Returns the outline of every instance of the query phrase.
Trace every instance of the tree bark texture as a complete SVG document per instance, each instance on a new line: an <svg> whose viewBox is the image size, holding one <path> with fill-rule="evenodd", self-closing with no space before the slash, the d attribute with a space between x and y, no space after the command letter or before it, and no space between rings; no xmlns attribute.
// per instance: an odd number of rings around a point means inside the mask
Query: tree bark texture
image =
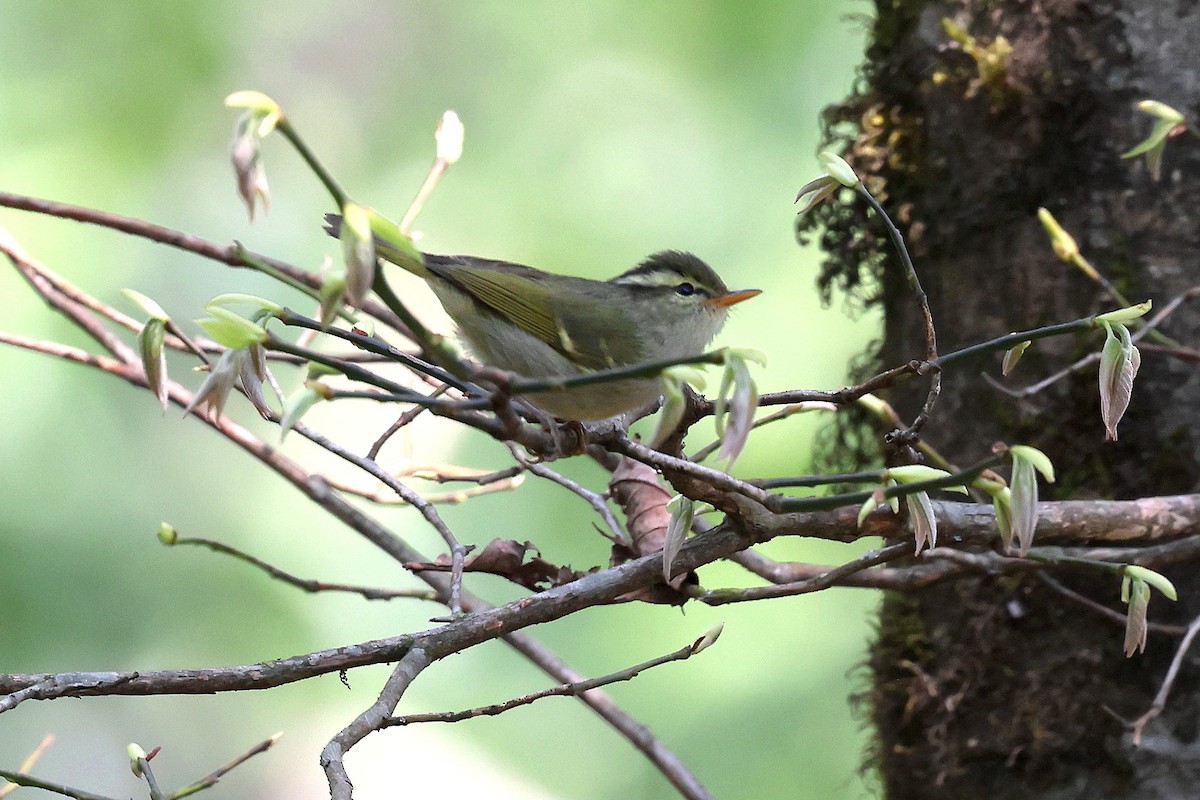
<svg viewBox="0 0 1200 800"><path fill-rule="evenodd" d="M1200 141L1186 135L1168 143L1160 182L1150 179L1144 160L1118 157L1147 135L1154 120L1133 107L1141 99L1160 99L1194 120L1200 117L1200 4L1186 0L967 2L880 2L858 92L826 115L830 135L904 230L932 307L942 352L1009 332L1072 319L1120 306L1078 270L1056 259L1035 213L1044 206L1075 236L1085 256L1134 302L1152 297L1157 308L1200 282ZM1120 718L1134 719L1150 706L1179 640L1152 634L1145 655L1124 658L1120 628L1047 587L1033 575L958 582L884 600L879 637L869 658L871 683L862 693L877 735L874 757L889 798L1191 798L1200 788L1200 655L1188 656L1167 707L1135 749ZM1196 492L1200 477L1200 373L1194 363L1143 347L1143 362L1118 442L1104 442L1095 365L1025 400L1015 400L981 380L981 371L999 378L999 358L993 355L949 372L924 438L960 464L975 461L997 440L1036 445L1055 461L1061 480L1043 488L1043 499L1122 498ZM862 207L841 206L818 212L829 257L822 281L885 307L885 333L872 369L923 357L924 341L918 310L874 219L865 221ZM1005 385L1023 387L1100 348L1103 334L1036 342ZM1150 620L1185 624L1200 612L1200 572L1193 563L1167 572L1180 590L1180 602L1152 599ZM985 49L1003 37L1011 47L998 74L986 77L973 57L942 28L948 17ZM1116 581L1084 571L1060 576L1071 588L1122 612ZM1186 302L1162 330L1189 348L1200 342L1200 312ZM908 420L920 409L925 387L912 382L889 398Z"/></svg>

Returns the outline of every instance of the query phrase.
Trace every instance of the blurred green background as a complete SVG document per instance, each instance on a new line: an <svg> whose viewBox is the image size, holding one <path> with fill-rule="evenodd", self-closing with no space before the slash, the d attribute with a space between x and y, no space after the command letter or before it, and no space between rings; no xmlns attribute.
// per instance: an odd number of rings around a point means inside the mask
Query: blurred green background
<svg viewBox="0 0 1200 800"><path fill-rule="evenodd" d="M365 3L103 2L61 6L0 1L0 188L137 216L222 242L233 240L311 269L337 248L319 229L328 198L281 140L267 143L271 212L251 227L236 198L226 152L236 114L221 107L227 92L253 88L273 95L354 197L399 218L429 165L433 127L444 108L455 108L467 126L466 150L418 221L425 249L496 257L597 278L611 277L658 248L689 249L716 266L731 286L759 286L766 294L736 312L719 342L762 349L770 358L760 388L834 387L877 322L820 308L813 292L817 255L794 244L792 197L816 173L817 113L849 90L862 49L865 4L776 2L732 3L552 2ZM204 426L109 377L27 352L0 346L0 672L200 667L248 663L423 628L438 608L412 601L387 604L288 590L239 563L190 548L164 549L153 536L161 519L189 534L221 539L308 578L406 586L416 582ZM866 739L848 704L875 600L870 593L836 590L767 604L679 609L638 605L596 609L532 631L585 674L603 674L678 648L720 621L727 627L719 644L700 658L659 668L611 689L617 701L652 728L719 797L854 798L869 793L858 769ZM0 767L15 768L46 732L58 737L34 773L118 797L141 794L123 759L126 742L163 747L156 773L170 787L196 778L275 731L286 731L279 747L229 775L210 797L316 798L327 790L316 758L324 742L372 701L387 669L351 672L349 691L333 676L267 692L215 697L94 699L26 704L0 717ZM675 794L630 746L575 700L551 699L499 717L372 735L347 760L358 796L665 798ZM181 321L199 317L205 300L222 291L260 292L307 309L306 303L257 277L101 229L0 209L0 224L48 265L99 298L134 314L117 292L130 286L154 297ZM532 539L549 560L582 568L604 561L608 550L571 494L536 482L443 510L462 540ZM415 683L400 712L459 709L537 690L547 679L497 643L437 664ZM507 463L502 447L431 420L392 442L381 456L388 466L445 461L487 468ZM788 420L751 445L735 470L742 476L796 474L808 469L817 418ZM6 269L0 271L5 330L89 346ZM390 419L361 404L319 408L309 420L362 453ZM410 509L373 511L430 555L439 545ZM845 547L780 541L767 551L777 557L829 561L850 556ZM598 491L605 485L601 470L577 458L562 469ZM294 435L282 447L297 458L345 474ZM706 587L748 582L735 567L713 567L700 574ZM439 310L424 288L410 281L402 289L435 325ZM513 589L484 577L469 586L494 601L518 596ZM246 403L235 398L230 413L275 443ZM173 377L198 385L181 360L172 362Z"/></svg>

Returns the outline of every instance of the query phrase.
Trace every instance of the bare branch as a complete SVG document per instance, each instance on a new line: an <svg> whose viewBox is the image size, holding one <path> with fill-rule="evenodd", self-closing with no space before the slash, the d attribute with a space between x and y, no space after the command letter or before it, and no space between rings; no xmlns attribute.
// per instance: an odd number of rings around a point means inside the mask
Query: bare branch
<svg viewBox="0 0 1200 800"><path fill-rule="evenodd" d="M11 772L0 770L0 778L9 781L12 785L42 789L46 791L80 800L121 800L110 796L100 795L62 784L42 780L21 772Z"/></svg>
<svg viewBox="0 0 1200 800"><path fill-rule="evenodd" d="M879 564L902 557L912 549L906 541L877 550L872 550L857 558L805 580L768 586L739 589L720 589L695 592L694 598L711 606L771 598L791 596L818 591L837 584L845 578Z"/></svg>
<svg viewBox="0 0 1200 800"><path fill-rule="evenodd" d="M277 733L259 743L199 780L172 793L172 800L177 800L211 787L217 783L225 775L251 758L268 750L276 744L283 734Z"/></svg>
<svg viewBox="0 0 1200 800"><path fill-rule="evenodd" d="M261 270L264 265L285 278L287 283L314 291L321 287L321 278L315 274L266 256L251 253L237 244L221 245L190 234L138 219L96 209L0 191L0 206L23 210L100 226L183 250L232 267ZM405 327L394 314L378 303L369 300L359 309L404 334Z"/></svg>
<svg viewBox="0 0 1200 800"><path fill-rule="evenodd" d="M687 800L712 800L707 790L681 760L658 739L649 728L623 710L601 689L592 689L579 696L580 700L608 722L649 760ZM505 641L548 674L564 683L580 682L584 677L569 666L551 650L522 631L504 636Z"/></svg>
<svg viewBox="0 0 1200 800"><path fill-rule="evenodd" d="M320 762L327 776L332 800L350 800L353 788L343 764L344 755L356 744L372 732L380 729L385 718L392 712L411 683L433 660L422 648L413 648L398 663L375 702L352 722L332 738L321 753Z"/></svg>
<svg viewBox="0 0 1200 800"><path fill-rule="evenodd" d="M545 697L578 695L591 690L614 683L631 680L648 669L675 661L685 660L698 653L695 641L675 651L600 677L561 684L499 703L453 712L438 712L407 715L385 719L382 727L404 726L423 722L440 722L451 723L482 716L495 716L517 707L527 705Z"/></svg>
<svg viewBox="0 0 1200 800"><path fill-rule="evenodd" d="M604 522L607 529L606 537L615 543L625 546L631 546L630 539L601 495L591 491L542 463L531 460L520 451L517 446L509 443L508 447L513 456L523 468L536 476L546 479L563 487L585 500L597 513Z"/></svg>
<svg viewBox="0 0 1200 800"><path fill-rule="evenodd" d="M1149 709L1131 724L1133 746L1140 746L1144 730L1147 724L1159 715L1164 709L1168 697L1182 665L1183 659L1200 630L1200 616L1193 620L1179 644L1163 682Z"/></svg>
<svg viewBox="0 0 1200 800"><path fill-rule="evenodd" d="M300 578L225 543L202 538L190 537L178 537L169 543L170 546L181 545L194 545L231 556L266 572L270 577L310 593L327 592L344 592L357 594L368 600L388 600L400 598L410 598L426 600L438 600L438 594L430 589L388 589L329 582Z"/></svg>

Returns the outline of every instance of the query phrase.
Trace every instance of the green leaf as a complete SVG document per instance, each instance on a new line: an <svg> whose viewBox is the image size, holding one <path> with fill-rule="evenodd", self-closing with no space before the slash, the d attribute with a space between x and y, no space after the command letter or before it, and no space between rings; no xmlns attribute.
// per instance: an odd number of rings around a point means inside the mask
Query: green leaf
<svg viewBox="0 0 1200 800"><path fill-rule="evenodd" d="M243 349L227 349L210 369L208 376L197 390L184 412L185 416L194 409L202 406L209 411L213 419L219 418L238 377L242 359L247 358L247 351Z"/></svg>
<svg viewBox="0 0 1200 800"><path fill-rule="evenodd" d="M239 119L230 151L231 162L235 170L238 191L247 209L250 220L253 221L256 209L260 202L265 212L269 207L270 193L261 155L261 142L263 137L273 129L278 119L277 115L248 110Z"/></svg>
<svg viewBox="0 0 1200 800"><path fill-rule="evenodd" d="M239 108L246 109L246 113L243 118L252 120L256 123L252 132L257 138L261 139L273 131L283 116L283 111L280 105L270 97L260 92L249 90L243 90L228 95L225 99L225 105L230 108Z"/></svg>
<svg viewBox="0 0 1200 800"><path fill-rule="evenodd" d="M724 354L725 366L717 406L722 414L714 418L722 441L719 457L727 460L730 467L744 448L753 427L754 417L758 403L758 391L745 358L747 354L762 356L756 351L727 349ZM726 391L731 384L733 391L726 401ZM728 421L722 416L727 408Z"/></svg>
<svg viewBox="0 0 1200 800"><path fill-rule="evenodd" d="M1167 104L1154 100L1143 100L1136 103L1136 108L1141 111L1163 120L1178 124L1183 122L1185 118L1182 113Z"/></svg>
<svg viewBox="0 0 1200 800"><path fill-rule="evenodd" d="M160 305L152 299L145 295L133 289L125 288L121 290L121 294L147 316L148 318L158 320L164 323L169 321L170 317Z"/></svg>
<svg viewBox="0 0 1200 800"><path fill-rule="evenodd" d="M804 185L798 192L795 202L800 202L804 197L808 198L797 213L804 214L811 210L819 204L833 195L842 185L840 181L830 176L826 175L811 181Z"/></svg>
<svg viewBox="0 0 1200 800"><path fill-rule="evenodd" d="M823 151L817 155L827 175L835 179L848 188L854 188L859 185L860 180L852 168L841 156L829 151Z"/></svg>
<svg viewBox="0 0 1200 800"><path fill-rule="evenodd" d="M1094 321L1098 325L1102 325L1108 323L1124 323L1139 318L1149 312L1152 307L1152 300L1147 300L1141 303L1104 313L1096 316Z"/></svg>
<svg viewBox="0 0 1200 800"><path fill-rule="evenodd" d="M672 579L671 568L673 562L678 555L690 530L695 511L695 505L694 501L681 495L676 495L667 504L667 509L670 513L670 519L663 549L663 579L669 583Z"/></svg>
<svg viewBox="0 0 1200 800"><path fill-rule="evenodd" d="M861 529L864 522L871 513L883 503L884 497L881 490L876 490L869 498L862 503L856 518L856 528Z"/></svg>
<svg viewBox="0 0 1200 800"><path fill-rule="evenodd" d="M1131 149L1121 154L1121 158L1132 158L1163 146L1171 133L1178 123L1165 120L1160 120L1155 123L1148 137Z"/></svg>
<svg viewBox="0 0 1200 800"><path fill-rule="evenodd" d="M1019 554L1025 556L1032 545L1036 528L1037 519L1038 487L1034 465L1031 461L1015 456L1012 461L1011 496L1011 518L1010 523L1013 537L1017 540Z"/></svg>
<svg viewBox="0 0 1200 800"><path fill-rule="evenodd" d="M1105 426L1107 439L1114 441L1118 440L1117 427L1130 403L1135 378L1140 366L1140 352L1133 344L1128 329L1123 325L1105 323L1106 339L1101 355L1098 377L1102 420Z"/></svg>
<svg viewBox="0 0 1200 800"><path fill-rule="evenodd" d="M130 762L130 768L135 777L141 778L143 774L139 761L146 759L146 753L142 747L135 743L129 743L127 746L127 756Z"/></svg>
<svg viewBox="0 0 1200 800"><path fill-rule="evenodd" d="M888 468L885 472L887 476L902 484L915 483L951 477L950 472L920 464L913 464ZM967 494L967 488L962 485L943 486L944 490Z"/></svg>
<svg viewBox="0 0 1200 800"><path fill-rule="evenodd" d="M320 269L320 273L322 281L319 292L319 315L322 328L328 328L338 316L343 306L346 292L346 270L341 264L335 265L327 255L323 260Z"/></svg>
<svg viewBox="0 0 1200 800"><path fill-rule="evenodd" d="M168 404L167 367L163 343L166 321L158 317L151 317L137 334L136 339L148 387L158 399L165 412Z"/></svg>
<svg viewBox="0 0 1200 800"><path fill-rule="evenodd" d="M239 303L251 305L274 316L283 312L284 307L273 301L254 295L243 293L223 293L212 298L208 303L205 308L210 311L214 308Z"/></svg>
<svg viewBox="0 0 1200 800"><path fill-rule="evenodd" d="M663 378L663 403L655 430L651 440L653 447L659 447L673 431L681 419L686 409L686 403L680 382Z"/></svg>
<svg viewBox="0 0 1200 800"><path fill-rule="evenodd" d="M1135 580L1140 580L1151 586L1168 598L1174 601L1178 599L1177 591L1173 585L1165 576L1151 569L1137 565L1128 565L1124 567L1125 575Z"/></svg>
<svg viewBox="0 0 1200 800"><path fill-rule="evenodd" d="M226 347L235 350L254 344L264 343L268 337L266 329L222 307L209 308L210 317L196 321L215 341Z"/></svg>
<svg viewBox="0 0 1200 800"><path fill-rule="evenodd" d="M1013 537L1013 525L1012 494L1010 488L1005 485L1002 489L991 494L997 527L1005 552L1011 552L1011 544Z"/></svg>
<svg viewBox="0 0 1200 800"><path fill-rule="evenodd" d="M375 238L375 247L379 256L400 266L410 269L419 275L426 274L424 255L415 246L410 236L401 231L398 225L372 209L364 207L369 217L370 228Z"/></svg>
<svg viewBox="0 0 1200 800"><path fill-rule="evenodd" d="M1033 342L1027 340L1019 343L1005 352L1002 364L1002 375L1007 376L1013 371L1024 353Z"/></svg>
<svg viewBox="0 0 1200 800"><path fill-rule="evenodd" d="M683 385L688 384L701 389L705 386L704 376L699 369L690 365L676 365L663 370L659 376L663 391L664 401L651 442L656 447L662 444L681 420L686 407Z"/></svg>
<svg viewBox="0 0 1200 800"><path fill-rule="evenodd" d="M1020 458L1028 461L1032 464L1048 483L1055 483L1054 467L1050 459L1041 450L1027 445L1014 445L1009 448L1010 457L1014 459Z"/></svg>
<svg viewBox="0 0 1200 800"><path fill-rule="evenodd" d="M282 113L282 109L277 102L264 93L252 90L241 90L231 93L226 97L224 102L227 107L248 109L264 113Z"/></svg>
<svg viewBox="0 0 1200 800"><path fill-rule="evenodd" d="M342 208L343 219L340 236L346 273L345 294L346 302L355 307L360 307L370 292L373 285L377 261L370 215L366 208L352 202L347 202Z"/></svg>
<svg viewBox="0 0 1200 800"><path fill-rule="evenodd" d="M764 368L767 366L767 355L761 350L756 348L740 347L727 347L722 350L726 365L735 361L749 361L755 363Z"/></svg>
<svg viewBox="0 0 1200 800"><path fill-rule="evenodd" d="M1148 631L1147 613L1150 596L1150 588L1146 583L1137 579L1129 582L1129 587L1123 594L1127 596L1128 605L1126 630L1124 642L1124 651L1126 656L1130 657L1137 652L1144 652Z"/></svg>
<svg viewBox="0 0 1200 800"><path fill-rule="evenodd" d="M279 423L281 431L280 440L282 441L298 421L315 405L326 398L327 390L321 391L319 382L307 380L303 386L287 398L284 404L282 416Z"/></svg>

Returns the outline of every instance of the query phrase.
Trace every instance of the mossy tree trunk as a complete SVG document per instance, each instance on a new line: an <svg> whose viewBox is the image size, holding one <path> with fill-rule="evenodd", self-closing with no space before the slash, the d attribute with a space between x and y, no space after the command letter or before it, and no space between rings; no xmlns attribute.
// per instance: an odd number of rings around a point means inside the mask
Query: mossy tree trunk
<svg viewBox="0 0 1200 800"><path fill-rule="evenodd" d="M1151 180L1144 161L1118 157L1145 136L1154 122L1133 104L1152 97L1200 119L1200 6L1186 0L1107 2L968 2L880 2L860 92L829 112L830 133L905 230L932 306L942 352L992 336L1067 320L1119 306L1084 275L1054 258L1035 212L1045 206L1074 235L1087 258L1134 302L1153 297L1157 308L1200 283L1200 142L1187 135L1168 144L1160 182ZM1121 628L1031 576L963 580L884 600L880 635L871 655L870 713L878 734L878 758L888 798L1184 798L1200 793L1200 655L1188 657L1165 712L1135 749L1120 718L1133 719L1149 707L1179 641L1153 632L1144 656L1123 657ZM1053 458L1062 477L1042 498L1131 497L1196 492L1200 473L1200 368L1184 358L1144 345L1142 369L1117 443L1103 441L1094 365L1026 399L1013 399L980 378L984 369L999 378L998 364L990 361L949 372L926 439L960 464L981 459L995 440L1036 445ZM862 209L826 209L827 286L848 286L884 304L887 325L877 364L894 365L923 355L922 327L912 297L869 221L865 239ZM1101 334L1043 341L1030 350L1006 386L1024 387L1100 347ZM1200 613L1200 565L1191 562L1167 571L1182 594L1176 605L1156 596L1150 608L1151 621L1186 623ZM1121 609L1116 581L1084 573L1059 576L1070 588L1114 609ZM1162 330L1189 348L1200 343L1200 313L1186 302ZM948 17L1003 64L991 76L943 28ZM922 387L912 386L890 398L910 420L923 401Z"/></svg>

